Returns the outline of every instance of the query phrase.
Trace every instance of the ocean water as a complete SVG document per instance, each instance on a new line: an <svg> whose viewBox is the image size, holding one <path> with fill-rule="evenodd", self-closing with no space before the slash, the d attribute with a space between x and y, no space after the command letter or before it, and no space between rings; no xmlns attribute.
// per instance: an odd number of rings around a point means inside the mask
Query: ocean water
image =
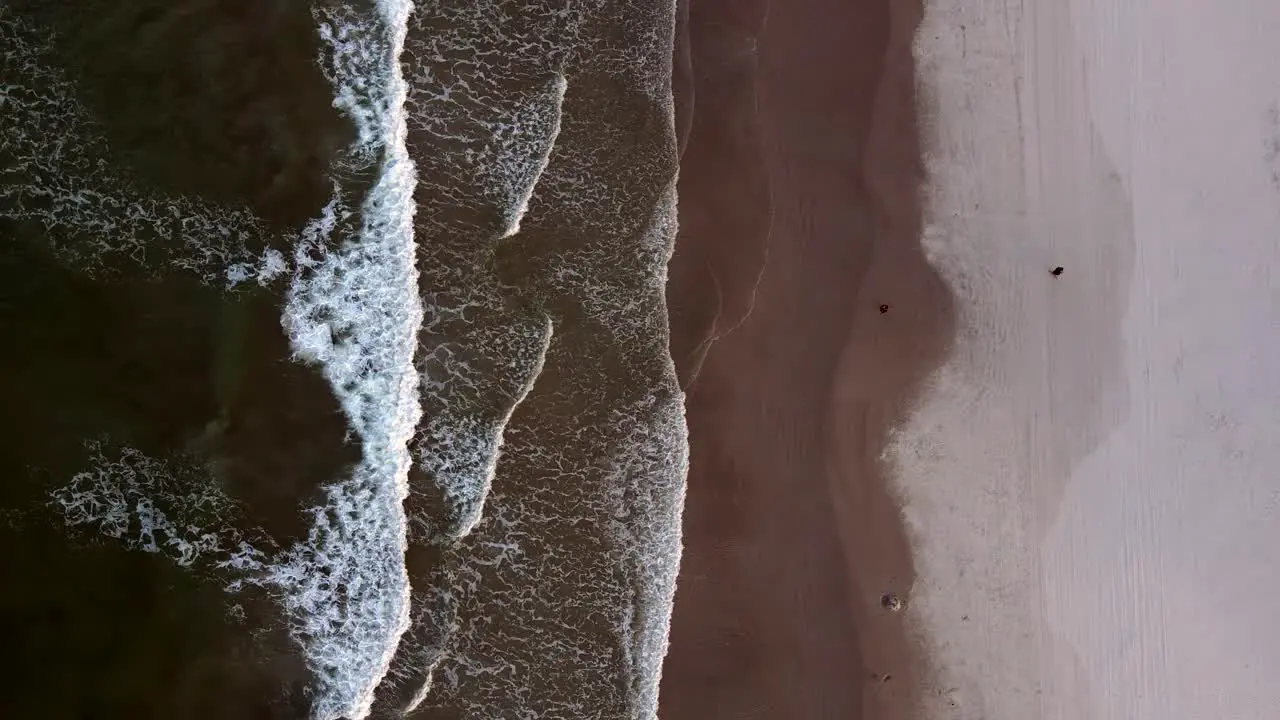
<svg viewBox="0 0 1280 720"><path fill-rule="evenodd" d="M3 708L24 717L653 718L675 580L687 453L682 401L669 356L663 289L675 230L675 144L670 87L674 8L670 2L314 2L309 6L212 0L36 3L0 4L1 328L8 337L4 371L6 587L21 587L4 609L48 618L6 628L21 653L41 657L43 671L3 688Z"/></svg>

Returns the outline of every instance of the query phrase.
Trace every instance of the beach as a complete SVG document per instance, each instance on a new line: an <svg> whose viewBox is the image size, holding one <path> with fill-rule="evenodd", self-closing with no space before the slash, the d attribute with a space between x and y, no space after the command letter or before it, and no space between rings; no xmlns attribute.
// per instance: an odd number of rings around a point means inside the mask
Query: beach
<svg viewBox="0 0 1280 720"><path fill-rule="evenodd" d="M570 1L222 3L8 1L0 5L0 362L0 625L20 668L0 679L0 715L27 718L110 718L775 720L1270 720L1280 716L1277 534L1280 492L1271 446L1280 433L1280 49L1280 10L1264 0L1215 5L1141 0Z"/></svg>
<svg viewBox="0 0 1280 720"><path fill-rule="evenodd" d="M1278 574L1273 553L1280 487L1264 440L1280 430L1275 335L1280 226L1277 86L1266 70L1280 62L1271 44L1280 16L1263 2L1211 9L1138 3L959 3L938 0L809 15L806 3L768 10L689 3L686 97L688 134L681 173L682 226L672 266L673 353L688 395L691 450L685 549L663 689L663 717L844 717L1133 719L1276 717L1277 625L1268 608Z"/></svg>
<svg viewBox="0 0 1280 720"><path fill-rule="evenodd" d="M1276 263L1280 250L1280 202L1276 202L1276 80L1264 70L1280 61L1270 39L1280 26L1280 14L1267 2L1208 7L1182 3L955 3L929 2L917 43L928 176L924 234L927 256L955 293L958 323L953 353L930 379L922 401L894 438L889 453L915 557L917 578L907 614L932 668L920 684L924 718L1271 719L1280 709L1275 683L1280 628L1272 611L1276 566L1277 482L1268 438L1278 431Z"/></svg>
<svg viewBox="0 0 1280 720"><path fill-rule="evenodd" d="M896 497L879 459L887 434L950 342L949 292L925 261L920 245L917 185L920 181L911 44L920 9L907 2L866 2L838 7L816 1L767 6L694 1L687 5L688 80L676 83L678 116L690 119L679 184L681 222L668 288L673 354L686 390L691 451L683 555L660 707L663 718L913 718L918 663L902 616L884 596L907 598L915 577Z"/></svg>

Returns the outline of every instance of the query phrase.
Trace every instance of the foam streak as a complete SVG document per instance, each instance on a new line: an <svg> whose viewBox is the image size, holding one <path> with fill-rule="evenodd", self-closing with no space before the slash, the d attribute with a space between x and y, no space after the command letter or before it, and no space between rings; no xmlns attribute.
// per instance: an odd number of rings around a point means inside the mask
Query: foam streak
<svg viewBox="0 0 1280 720"><path fill-rule="evenodd" d="M386 0L367 18L346 5L314 9L322 37L331 51L325 72L335 87L335 105L356 123L358 141L345 158L350 165L378 164L377 180L354 212L347 210L348 197L360 191L339 185L323 216L313 223L296 250L296 269L282 320L297 358L319 364L362 444L363 458L348 480L327 489L327 504L312 511L316 520L306 543L294 547L287 561L272 569L270 581L282 587L297 637L318 680L313 714L319 720L367 717L377 687L408 624L409 586L404 560L406 525L403 504L410 461L407 446L420 415L413 355L422 318L412 225L415 172L405 149L404 84L398 66L410 5ZM331 236L351 232L330 251Z"/></svg>

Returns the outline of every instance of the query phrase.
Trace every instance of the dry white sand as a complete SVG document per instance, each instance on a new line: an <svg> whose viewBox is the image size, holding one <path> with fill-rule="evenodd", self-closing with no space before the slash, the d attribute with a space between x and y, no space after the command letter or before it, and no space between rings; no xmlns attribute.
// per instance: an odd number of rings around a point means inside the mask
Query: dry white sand
<svg viewBox="0 0 1280 720"><path fill-rule="evenodd" d="M926 246L957 295L961 327L954 352L888 455L897 470L920 573L908 611L933 657L935 676L928 679L928 717L1000 720L1273 720L1280 715L1280 208L1280 5L1275 0L932 0L917 41L930 173Z"/></svg>

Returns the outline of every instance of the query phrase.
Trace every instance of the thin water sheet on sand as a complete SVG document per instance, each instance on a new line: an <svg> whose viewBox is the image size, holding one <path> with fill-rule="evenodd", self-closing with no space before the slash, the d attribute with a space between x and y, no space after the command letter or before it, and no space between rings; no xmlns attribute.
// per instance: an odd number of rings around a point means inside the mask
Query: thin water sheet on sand
<svg viewBox="0 0 1280 720"><path fill-rule="evenodd" d="M881 602L885 594L907 597L914 576L897 504L878 457L918 382L940 358L951 326L948 294L921 254L916 202L919 173L911 44L920 11L900 2L742 4L693 1L687 4L687 45L678 114L688 129L680 182L682 223L668 289L673 321L673 353L688 391L691 457L685 552L663 689L663 717L911 717L918 661L898 615Z"/></svg>

